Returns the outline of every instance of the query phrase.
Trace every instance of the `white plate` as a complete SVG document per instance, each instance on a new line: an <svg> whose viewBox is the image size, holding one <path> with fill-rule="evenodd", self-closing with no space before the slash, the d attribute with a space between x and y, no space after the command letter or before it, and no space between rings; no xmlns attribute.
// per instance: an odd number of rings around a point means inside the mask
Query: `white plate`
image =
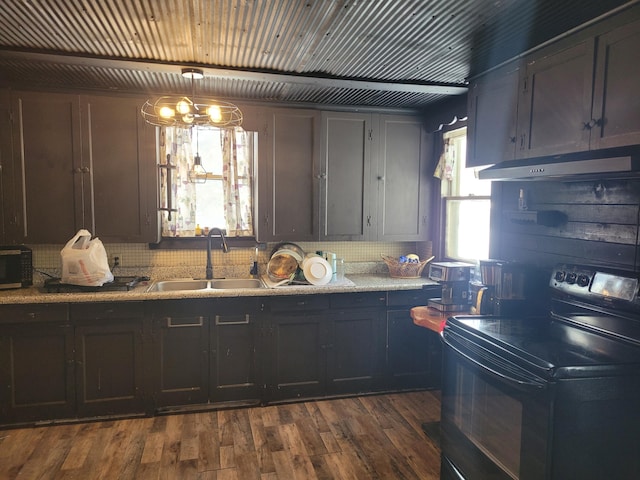
<svg viewBox="0 0 640 480"><path fill-rule="evenodd" d="M323 258L319 256L315 256L311 257L306 257L303 263L303 272L307 281L313 285L324 285L330 282L333 273L330 264Z"/></svg>

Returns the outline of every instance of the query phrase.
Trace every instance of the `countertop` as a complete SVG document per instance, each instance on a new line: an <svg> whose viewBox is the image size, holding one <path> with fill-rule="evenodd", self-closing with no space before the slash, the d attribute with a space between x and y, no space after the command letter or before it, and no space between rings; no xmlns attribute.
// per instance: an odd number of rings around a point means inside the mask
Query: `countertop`
<svg viewBox="0 0 640 480"><path fill-rule="evenodd" d="M145 292L152 282L143 282L128 291L64 293L48 293L40 286L4 291L0 292L0 304L32 304L55 303L83 303L115 301L141 301L165 299L196 298L206 298L252 296L266 297L275 296L341 293L378 291L411 290L421 289L425 286L434 286L439 284L427 278L410 279L392 278L387 275L375 274L360 274L346 276L351 282L332 284L322 286L304 285L291 285L272 288L248 289L233 289L181 291L167 292Z"/></svg>

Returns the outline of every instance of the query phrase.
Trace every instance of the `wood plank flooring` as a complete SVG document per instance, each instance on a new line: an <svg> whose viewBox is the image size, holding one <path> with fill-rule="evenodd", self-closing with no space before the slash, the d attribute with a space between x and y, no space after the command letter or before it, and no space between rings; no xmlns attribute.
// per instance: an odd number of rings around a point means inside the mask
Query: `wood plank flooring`
<svg viewBox="0 0 640 480"><path fill-rule="evenodd" d="M56 480L65 479L133 479L228 480L439 479L439 448L422 432L421 423L439 420L440 411L439 392L424 391L305 402L281 405L170 415L147 418L60 425L19 429L0 430L0 479Z"/></svg>

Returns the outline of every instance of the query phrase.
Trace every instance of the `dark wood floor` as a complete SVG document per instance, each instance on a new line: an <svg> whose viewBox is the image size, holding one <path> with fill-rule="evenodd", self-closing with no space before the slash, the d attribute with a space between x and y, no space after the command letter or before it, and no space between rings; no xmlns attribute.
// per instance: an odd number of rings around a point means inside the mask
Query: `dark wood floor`
<svg viewBox="0 0 640 480"><path fill-rule="evenodd" d="M439 448L422 432L421 423L439 419L440 404L437 392L412 392L249 408L161 416L147 418L17 429L0 430L0 479L181 479L223 480L364 479L439 479Z"/></svg>

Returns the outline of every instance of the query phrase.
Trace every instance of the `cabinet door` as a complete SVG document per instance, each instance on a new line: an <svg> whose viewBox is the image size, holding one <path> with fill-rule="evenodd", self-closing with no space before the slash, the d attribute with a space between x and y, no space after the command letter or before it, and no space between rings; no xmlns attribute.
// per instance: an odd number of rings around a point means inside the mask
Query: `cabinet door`
<svg viewBox="0 0 640 480"><path fill-rule="evenodd" d="M208 313L211 307L207 302L181 300L173 302L161 302L153 306L156 312L153 316L153 358L154 398L156 407L162 407L191 404L206 403L209 398L209 321Z"/></svg>
<svg viewBox="0 0 640 480"><path fill-rule="evenodd" d="M17 229L18 211L15 204L16 196L15 188L17 179L14 169L14 163L11 134L12 130L11 119L11 107L10 94L8 89L0 89L0 242L7 244L20 241Z"/></svg>
<svg viewBox="0 0 640 480"><path fill-rule="evenodd" d="M25 325L10 325L0 326L0 424L5 424L70 418L75 416L76 406L74 368L74 334L72 326L65 321L61 323L36 323Z"/></svg>
<svg viewBox="0 0 640 480"><path fill-rule="evenodd" d="M299 314L277 314L272 320L269 334L270 344L270 358L271 364L267 372L268 400L290 399L321 396L325 391L326 361L326 315L312 313L306 314Z"/></svg>
<svg viewBox="0 0 640 480"><path fill-rule="evenodd" d="M376 391L380 388L383 371L384 360L383 337L383 310L376 308L351 308L332 313L329 325L327 352L327 394L340 394Z"/></svg>
<svg viewBox="0 0 640 480"><path fill-rule="evenodd" d="M376 207L372 202L370 185L371 173L373 131L372 116L367 114L336 112L322 112L322 143L321 165L319 173L321 178L320 239L341 241L358 240L366 240L376 235L375 215L369 212Z"/></svg>
<svg viewBox="0 0 640 480"><path fill-rule="evenodd" d="M258 195L256 221L256 234L259 241L313 241L318 239L318 186L314 170L318 160L319 142L319 111L291 110L270 111L267 122L267 132L259 137L260 158L257 165L258 173Z"/></svg>
<svg viewBox="0 0 640 480"><path fill-rule="evenodd" d="M426 239L428 223L428 177L426 157L426 133L419 118L403 116L382 115L379 119L379 134L377 171L373 172L372 184L377 191L377 202L376 217L378 241L417 241Z"/></svg>
<svg viewBox="0 0 640 480"><path fill-rule="evenodd" d="M107 97L93 96L86 99L90 131L90 156L89 173L93 187L92 196L84 200L93 206L94 217L91 224L85 227L103 240L114 242L157 242L158 232L157 187L155 144L155 128L147 124L139 113L143 102L134 98Z"/></svg>
<svg viewBox="0 0 640 480"><path fill-rule="evenodd" d="M640 144L640 96L637 89L640 84L640 28L640 22L636 21L602 36L598 40L598 48L593 107L593 127L591 131L591 148L596 149Z"/></svg>
<svg viewBox="0 0 640 480"><path fill-rule="evenodd" d="M211 351L211 402L240 401L249 401L259 404L260 392L258 365L259 351L258 335L260 324L259 311L247 307L247 298L238 301L223 302L216 310L211 331L210 347Z"/></svg>
<svg viewBox="0 0 640 480"><path fill-rule="evenodd" d="M387 365L390 383L389 387L393 389L425 388L434 386L432 358L430 334L435 333L414 324L410 314L410 308L389 310L387 314Z"/></svg>
<svg viewBox="0 0 640 480"><path fill-rule="evenodd" d="M83 324L76 327L76 358L77 366L78 414L84 417L89 416L144 412L143 365L142 320L133 318L109 323L101 321L94 324Z"/></svg>
<svg viewBox="0 0 640 480"><path fill-rule="evenodd" d="M65 243L91 217L90 205L82 202L84 192L90 192L89 170L83 170L82 158L81 117L79 97L75 95L48 93L16 92L13 101L14 123L14 151L18 158L21 173L24 177L21 209L26 216L20 219L21 235L20 241L37 244L44 243Z"/></svg>
<svg viewBox="0 0 640 480"><path fill-rule="evenodd" d="M468 98L468 122L466 167L473 167L494 164L514 159L516 148L516 133L517 109L519 86L519 65L511 65L505 68L481 78L474 82L470 87Z"/></svg>
<svg viewBox="0 0 640 480"><path fill-rule="evenodd" d="M594 39L589 39L551 55L533 60L527 64L526 73L522 81L521 97L522 101L518 121L517 156L523 158L582 151L589 150L589 129L587 125L591 118L591 104L593 81Z"/></svg>

